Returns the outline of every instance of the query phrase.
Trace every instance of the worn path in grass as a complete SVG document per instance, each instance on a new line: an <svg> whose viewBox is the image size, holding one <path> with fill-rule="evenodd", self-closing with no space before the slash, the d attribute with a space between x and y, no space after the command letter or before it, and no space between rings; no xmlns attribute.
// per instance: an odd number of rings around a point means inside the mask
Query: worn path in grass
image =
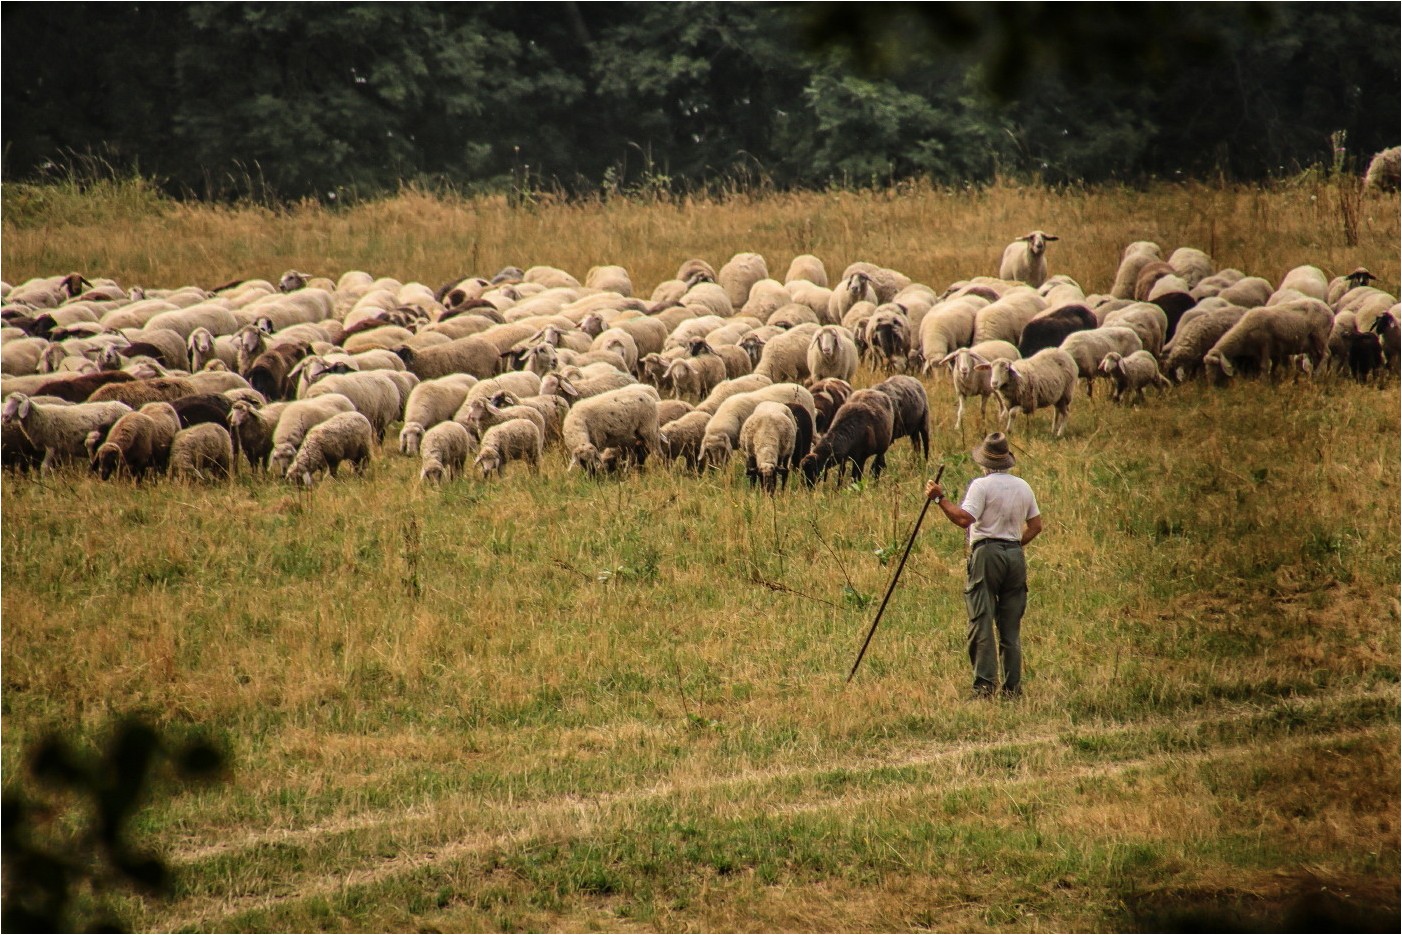
<svg viewBox="0 0 1402 935"><path fill-rule="evenodd" d="M1142 773L1187 773L1211 764L1257 758L1264 738L1275 732L1272 756L1288 756L1311 746L1348 743L1367 738L1396 743L1397 689L1390 686L1253 704L1215 704L1190 716L1180 713L1098 726L1045 724L1040 730L959 743L896 744L879 754L843 757L803 768L738 771L730 774L662 782L599 796L556 796L526 802L484 801L474 803L476 827L460 823L461 804L426 803L399 810L377 811L301 828L268 830L221 842L178 846L170 856L183 867L238 853L253 860L260 850L338 851L351 858L337 872L268 878L248 893L180 901L150 921L153 930L194 928L241 929L253 912L276 919L278 911L310 900L336 898L397 878L443 871L464 860L523 847L543 838L558 842L626 827L640 803L659 800L690 808L713 806L730 817L854 810L864 805L948 795L975 786L981 789L1035 788L1052 797L1082 782ZM1017 766L989 770L990 762Z"/></svg>

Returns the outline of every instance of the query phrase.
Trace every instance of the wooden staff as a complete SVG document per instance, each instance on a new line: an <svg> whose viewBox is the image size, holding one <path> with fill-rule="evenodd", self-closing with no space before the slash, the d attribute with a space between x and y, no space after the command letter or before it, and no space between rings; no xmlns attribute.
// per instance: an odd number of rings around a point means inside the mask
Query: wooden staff
<svg viewBox="0 0 1402 935"><path fill-rule="evenodd" d="M905 565L919 529L932 501L927 497L909 538L900 562L873 622L870 627L860 651L846 679L849 684L858 669ZM938 484L943 474L944 465L940 464L934 483Z"/></svg>

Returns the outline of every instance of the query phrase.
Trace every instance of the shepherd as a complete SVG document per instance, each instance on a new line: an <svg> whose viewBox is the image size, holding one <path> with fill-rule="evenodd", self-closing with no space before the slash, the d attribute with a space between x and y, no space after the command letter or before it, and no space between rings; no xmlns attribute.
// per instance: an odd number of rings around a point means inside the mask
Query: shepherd
<svg viewBox="0 0 1402 935"><path fill-rule="evenodd" d="M969 620L968 651L974 673L973 698L987 698L999 691L1005 698L1021 696L1021 663L1020 625L1027 603L1027 575L1023 548L1042 532L1043 523L1034 493L1026 481L1007 472L1017 464L1004 433L992 433L970 455L983 470L983 476L970 482L961 506L946 500L943 487L935 481L927 481L925 494L953 524L967 530L970 546L965 597ZM1003 679L1000 690L998 683L1000 656Z"/></svg>

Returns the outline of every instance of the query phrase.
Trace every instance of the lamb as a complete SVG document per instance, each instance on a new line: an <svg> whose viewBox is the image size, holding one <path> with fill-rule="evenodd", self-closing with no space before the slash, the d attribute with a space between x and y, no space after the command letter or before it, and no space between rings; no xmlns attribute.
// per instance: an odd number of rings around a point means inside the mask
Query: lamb
<svg viewBox="0 0 1402 935"><path fill-rule="evenodd" d="M1382 341L1378 333L1373 331L1359 332L1355 330L1340 335L1344 348L1343 357L1350 373L1360 383L1368 380L1375 372L1381 373L1385 364L1385 358Z"/></svg>
<svg viewBox="0 0 1402 935"><path fill-rule="evenodd" d="M339 414L356 411L352 401L343 395L334 393L290 402L282 412L273 433L271 456L269 466L274 473L282 474L294 459L298 448L315 426Z"/></svg>
<svg viewBox="0 0 1402 935"><path fill-rule="evenodd" d="M858 364L858 353L856 344L848 331L840 325L827 325L816 329L807 347L806 358L808 373L813 380L833 378L849 382L855 374Z"/></svg>
<svg viewBox="0 0 1402 935"><path fill-rule="evenodd" d="M1363 184L1366 190L1385 192L1397 191L1402 183L1402 147L1395 146L1381 151L1372 158L1366 171Z"/></svg>
<svg viewBox="0 0 1402 935"><path fill-rule="evenodd" d="M641 384L635 384L583 399L572 407L563 424L562 442L571 455L571 466L583 468L592 476L602 469L601 451L614 446L631 452L641 467L649 454L657 454L660 449L657 420L658 395L655 388Z"/></svg>
<svg viewBox="0 0 1402 935"><path fill-rule="evenodd" d="M1112 380L1111 400L1117 403L1122 402L1127 392L1134 392L1137 402L1144 403L1144 389L1151 384L1166 390L1172 386L1171 382L1160 373L1157 362L1153 354L1145 350L1141 350L1124 357L1117 352L1109 352L1101 362L1101 370Z"/></svg>
<svg viewBox="0 0 1402 935"><path fill-rule="evenodd" d="M350 400L356 410L367 417L374 431L377 442L382 443L389 425L402 419L404 393L388 371L369 371L334 375L322 379L308 389L304 399L311 399L324 395L340 394Z"/></svg>
<svg viewBox="0 0 1402 935"><path fill-rule="evenodd" d="M1042 349L1059 346L1073 332L1095 329L1100 325L1093 311L1084 304L1076 303L1048 309L1034 316L1024 327L1018 341L1017 349L1021 357L1029 358Z"/></svg>
<svg viewBox="0 0 1402 935"><path fill-rule="evenodd" d="M926 391L920 381L910 376L893 375L872 388L884 393L892 399L893 409L893 424L891 444L903 436L911 439L913 448L924 460L929 458L929 405Z"/></svg>
<svg viewBox="0 0 1402 935"><path fill-rule="evenodd" d="M1045 254L1047 244L1060 239L1036 229L1008 245L1003 253L1000 265L999 277L1004 280L1021 281L1035 288L1041 286L1048 276L1047 264Z"/></svg>
<svg viewBox="0 0 1402 935"><path fill-rule="evenodd" d="M852 466L853 482L861 481L868 459L872 459L872 478L878 478L885 467L885 454L891 445L894 422L893 406L890 396L876 390L856 390L837 412L829 429L799 464L808 487L814 487L832 466L838 466L837 485L841 485L848 463Z"/></svg>
<svg viewBox="0 0 1402 935"><path fill-rule="evenodd" d="M418 454L421 442L427 430L443 422L451 421L466 399L468 392L477 381L469 375L461 374L422 382L412 390L406 405L399 440L400 453L410 456Z"/></svg>
<svg viewBox="0 0 1402 935"><path fill-rule="evenodd" d="M471 335L431 347L416 349L402 342L393 349L404 363L405 367L422 381L461 373L469 374L482 381L497 374L501 369L501 357L503 350L483 335Z"/></svg>
<svg viewBox="0 0 1402 935"><path fill-rule="evenodd" d="M746 454L746 475L752 485L758 483L765 492L773 495L778 480L779 485L785 486L795 447L797 424L794 416L787 405L774 402L761 402L742 426L739 439L741 450Z"/></svg>
<svg viewBox="0 0 1402 935"><path fill-rule="evenodd" d="M1388 310L1380 314L1373 323L1370 330L1379 336L1387 367L1394 373L1399 372L1399 363L1402 363L1402 326L1399 321L1402 317L1402 309L1395 305Z"/></svg>
<svg viewBox="0 0 1402 935"><path fill-rule="evenodd" d="M549 445L561 439L564 418L567 414L570 407L563 397L548 395L539 395L519 397L507 392L500 392L491 398L492 405L500 409L519 406L533 409L541 416L544 434L544 444Z"/></svg>
<svg viewBox="0 0 1402 935"><path fill-rule="evenodd" d="M724 360L714 353L703 353L696 356L679 358L670 362L663 377L673 387L673 395L699 401L705 398L713 389L728 377ZM704 344L704 339L697 339Z"/></svg>
<svg viewBox="0 0 1402 935"><path fill-rule="evenodd" d="M133 411L131 407L121 402L82 403L69 405L39 403L22 393L14 393L6 398L0 420L6 429L19 433L43 452L40 473L47 473L62 463L84 457L86 453L86 440L89 433L96 431L105 437L111 427L123 416Z"/></svg>
<svg viewBox="0 0 1402 935"><path fill-rule="evenodd" d="M1322 301L1305 299L1293 302L1251 309L1203 355L1203 363L1210 376L1218 381L1234 376L1239 368L1278 375L1286 369L1292 356L1302 354L1307 356L1312 369L1317 368L1324 358L1332 325L1332 314Z"/></svg>
<svg viewBox="0 0 1402 935"><path fill-rule="evenodd" d="M981 401L980 420L986 420L987 399L994 396L991 380L991 368L979 368L981 364L988 365L997 360L1020 360L1021 356L1013 345L1004 341L990 341L968 348L961 348L945 356L938 363L949 367L957 399L956 421L955 428L960 429L967 399L977 396ZM998 399L1000 417L1002 399Z"/></svg>
<svg viewBox="0 0 1402 935"><path fill-rule="evenodd" d="M183 429L175 435L170 447L169 466L170 474L176 478L205 480L211 478L229 479L233 474L234 459L231 435L224 426L213 422L205 422Z"/></svg>
<svg viewBox="0 0 1402 935"><path fill-rule="evenodd" d="M168 458L170 441L168 427L160 420L143 412L128 412L119 418L105 435L105 440L95 447L91 457L93 468L104 481L110 478L124 467L138 483L149 473L158 471ZM89 439L85 437L85 447Z"/></svg>
<svg viewBox="0 0 1402 935"><path fill-rule="evenodd" d="M1204 356L1246 313L1247 309L1235 306L1226 306L1192 319L1185 319L1173 341L1166 345L1162 368L1164 373L1176 382L1181 383L1198 374L1202 369Z"/></svg>
<svg viewBox="0 0 1402 935"><path fill-rule="evenodd" d="M1021 288L1010 291L997 300L976 311L971 344L991 340L1003 340L1017 345L1025 326L1038 314L1046 309L1045 301L1031 289Z"/></svg>
<svg viewBox="0 0 1402 935"><path fill-rule="evenodd" d="M764 344L759 362L755 368L754 373L768 377L775 382L791 382L806 379L808 375L807 349L820 327L814 324L804 324L775 336Z"/></svg>
<svg viewBox="0 0 1402 935"><path fill-rule="evenodd" d="M314 475L321 470L334 477L341 462L350 462L357 474L363 474L370 461L374 443L372 423L361 412L343 412L315 426L307 435L285 475L286 480L311 488Z"/></svg>
<svg viewBox="0 0 1402 935"><path fill-rule="evenodd" d="M1093 381L1099 373L1100 364L1106 354L1114 351L1126 356L1142 349L1143 345L1135 331L1126 327L1111 326L1070 334L1059 348L1068 354L1080 378L1086 381L1088 398L1093 396Z"/></svg>
<svg viewBox="0 0 1402 935"><path fill-rule="evenodd" d="M261 408L249 401L239 399L233 403L228 422L236 453L241 450L254 470L262 470L267 464L274 447L273 437L282 413L289 403L274 403Z"/></svg>
<svg viewBox="0 0 1402 935"><path fill-rule="evenodd" d="M701 451L706 427L712 414L699 410L694 410L662 424L659 433L659 439L662 457L669 463L679 458L685 459L687 468L694 472L701 469Z"/></svg>
<svg viewBox="0 0 1402 935"><path fill-rule="evenodd" d="M796 257L792 260L785 277L784 281L786 285L799 280L806 281L820 287L826 287L828 282L824 265L820 259L811 254L804 254Z"/></svg>
<svg viewBox="0 0 1402 935"><path fill-rule="evenodd" d="M424 483L438 483L460 477L465 469L468 457L474 454L477 449L475 441L466 428L454 421L443 421L434 425L424 434L419 451L421 458L420 480Z"/></svg>
<svg viewBox="0 0 1402 935"><path fill-rule="evenodd" d="M1061 437L1069 420L1069 409L1074 396L1078 373L1077 364L1070 353L1059 348L1050 348L1039 352L1031 358L1018 361L998 360L989 365L991 385L1004 410L1004 433L1009 432L1015 414L1024 413L1030 417L1038 407L1054 406L1053 437Z"/></svg>

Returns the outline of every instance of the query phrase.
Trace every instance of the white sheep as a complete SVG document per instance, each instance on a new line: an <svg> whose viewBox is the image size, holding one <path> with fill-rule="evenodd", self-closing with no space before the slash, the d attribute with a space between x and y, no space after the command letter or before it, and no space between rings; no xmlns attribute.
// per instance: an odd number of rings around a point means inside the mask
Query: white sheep
<svg viewBox="0 0 1402 935"><path fill-rule="evenodd" d="M623 266L592 266L586 275L585 287L592 289L617 293L622 296L633 296L633 287L628 272Z"/></svg>
<svg viewBox="0 0 1402 935"><path fill-rule="evenodd" d="M499 477L503 476L506 464L518 460L525 460L533 473L537 473L544 440L539 425L527 419L517 417L489 427L482 437L474 463L485 479L495 472Z"/></svg>
<svg viewBox="0 0 1402 935"><path fill-rule="evenodd" d="M560 440L563 427L563 421L570 408L568 402L562 397L551 395L539 395L519 397L507 392L501 392L491 398L493 405L503 409L516 406L533 408L541 416L544 432L544 444L549 445Z"/></svg>
<svg viewBox="0 0 1402 935"><path fill-rule="evenodd" d="M1181 383L1194 376L1202 369L1204 355L1246 314L1247 309L1229 305L1191 318L1185 315L1172 341L1165 345L1164 352L1163 372L1175 381Z"/></svg>
<svg viewBox="0 0 1402 935"><path fill-rule="evenodd" d="M1058 348L1047 348L1027 359L1018 361L998 360L988 365L991 376L991 385L1002 405L1004 413L1004 432L1010 431L1015 414L1024 413L1030 417L1037 408L1054 406L1053 437L1060 437L1069 419L1069 409L1074 396L1077 379L1077 366L1070 354Z"/></svg>
<svg viewBox="0 0 1402 935"><path fill-rule="evenodd" d="M477 381L469 375L461 374L432 380L424 381L413 389L406 404L399 440L400 453L410 456L418 454L423 437L428 430L439 424L453 420L454 416L465 401L469 391Z"/></svg>
<svg viewBox="0 0 1402 935"><path fill-rule="evenodd" d="M1200 249L1185 247L1180 247L1171 254L1167 261L1177 275L1185 281L1189 291L1214 274L1214 266L1210 257Z"/></svg>
<svg viewBox="0 0 1402 935"><path fill-rule="evenodd" d="M102 402L71 405L52 405L36 402L23 393L13 393L6 398L0 418L6 428L22 433L36 448L44 451L40 472L49 472L62 463L84 458L88 455L86 443L88 434L97 430L104 436L121 417L133 410L123 402Z"/></svg>
<svg viewBox="0 0 1402 935"><path fill-rule="evenodd" d="M295 458L297 450L314 427L339 414L356 411L352 401L343 395L333 393L291 402L282 410L272 436L272 448L270 458L270 469L277 474L282 474Z"/></svg>
<svg viewBox="0 0 1402 935"><path fill-rule="evenodd" d="M366 416L374 430L377 441L382 443L389 425L402 419L405 392L388 371L369 371L334 375L326 377L309 387L304 398L310 399L329 394L341 394L351 401L357 411Z"/></svg>
<svg viewBox="0 0 1402 935"><path fill-rule="evenodd" d="M749 300L752 287L757 283L769 278L767 265L762 255L755 253L737 253L721 268L717 276L717 282L725 291L733 308L742 308Z"/></svg>
<svg viewBox="0 0 1402 935"><path fill-rule="evenodd" d="M1156 356L1162 352L1166 338L1168 326L1168 317L1160 307L1151 303L1131 303L1107 313L1101 323L1103 327L1117 326L1130 328L1138 334L1143 348ZM1182 318L1178 324L1181 329Z"/></svg>
<svg viewBox="0 0 1402 935"><path fill-rule="evenodd" d="M1402 181L1402 147L1395 146L1379 152L1371 159L1364 177L1364 190L1387 192L1397 191Z"/></svg>
<svg viewBox="0 0 1402 935"><path fill-rule="evenodd" d="M1287 295L1292 291L1300 294L1306 297L1324 301L1328 293L1328 279L1322 270L1312 265L1301 265L1289 270L1282 279L1271 298L1265 304L1278 304L1282 301L1293 301L1295 297Z"/></svg>
<svg viewBox="0 0 1402 935"><path fill-rule="evenodd" d="M817 329L808 345L806 355L807 377L813 379L835 378L850 381L857 370L858 362L858 349L855 341L848 330L839 325L826 325Z"/></svg>
<svg viewBox="0 0 1402 935"><path fill-rule="evenodd" d="M611 369L607 372L587 377L572 378L562 373L552 373L541 381L539 395L554 395L562 397L573 406L580 401L616 390L625 388L637 382L632 376L615 369Z"/></svg>
<svg viewBox="0 0 1402 935"><path fill-rule="evenodd" d="M713 467L720 467L727 463L739 440L739 435L745 421L762 401L802 405L808 412L811 419L816 417L816 407L811 391L795 383L774 383L749 392L732 395L719 405L707 424L702 443L701 462Z"/></svg>
<svg viewBox="0 0 1402 935"><path fill-rule="evenodd" d="M1141 272L1146 265L1162 261L1161 249L1156 243L1148 241L1139 241L1127 245L1123 253L1110 294L1115 298L1132 299Z"/></svg>
<svg viewBox="0 0 1402 935"><path fill-rule="evenodd" d="M1136 402L1144 403L1144 389L1151 385L1164 389L1171 388L1171 382L1160 373L1155 355L1146 350L1141 350L1127 356L1114 352L1107 354L1101 362L1100 369L1112 380L1111 400L1118 403L1124 401L1126 393L1134 393Z"/></svg>
<svg viewBox="0 0 1402 935"><path fill-rule="evenodd" d="M978 311L990 302L981 296L965 296L960 298L946 300L932 307L922 320L919 327L918 352L923 362L922 373L927 375L947 355L958 348L970 346L974 341L974 331Z"/></svg>
<svg viewBox="0 0 1402 935"><path fill-rule="evenodd" d="M826 287L828 282L827 276L824 265L819 258L811 254L804 254L795 257L791 262L784 280L786 285L793 283L800 280L808 282L819 287Z"/></svg>
<svg viewBox="0 0 1402 935"><path fill-rule="evenodd" d="M1009 244L1004 250L1000 264L999 277L1004 280L1021 281L1035 288L1041 286L1048 276L1045 252L1048 243L1060 239L1037 229Z"/></svg>
<svg viewBox="0 0 1402 935"><path fill-rule="evenodd" d="M713 389L727 378L726 362L707 347L706 351L696 356L684 356L671 361L664 374L664 380L672 387L674 396L699 401L705 398Z"/></svg>
<svg viewBox="0 0 1402 935"><path fill-rule="evenodd" d="M479 381L469 389L465 401L480 398L490 398L499 393L507 392L519 397L538 395L542 392L542 378L537 374L526 371L515 371L506 373L490 379Z"/></svg>
<svg viewBox="0 0 1402 935"><path fill-rule="evenodd" d="M840 281L831 294L825 321L830 324L842 323L847 312L856 304L862 302L869 302L874 306L879 305L881 301L876 288L870 276L864 272L858 271Z"/></svg>
<svg viewBox="0 0 1402 935"><path fill-rule="evenodd" d="M308 487L313 485L313 476L321 470L334 477L341 462L350 462L357 474L363 474L370 460L374 444L373 430L370 420L358 412L343 412L315 426L307 435L285 475L286 480Z"/></svg>
<svg viewBox="0 0 1402 935"><path fill-rule="evenodd" d="M432 426L423 436L419 451L421 458L420 480L425 483L439 483L462 476L468 459L476 450L476 441L465 427L453 421L443 421Z"/></svg>
<svg viewBox="0 0 1402 935"><path fill-rule="evenodd" d="M705 434L705 428L712 414L701 410L694 410L662 424L659 431L659 441L661 448L661 456L669 463L683 457L688 468L693 471L699 470L702 444Z"/></svg>
<svg viewBox="0 0 1402 935"><path fill-rule="evenodd" d="M734 395L753 391L770 385L774 382L767 376L752 373L741 377L729 379L716 386L706 398L694 408L712 415L725 400Z"/></svg>
<svg viewBox="0 0 1402 935"><path fill-rule="evenodd" d="M841 278L847 280L860 273L866 276L877 296L874 302L878 305L891 302L896 294L912 284L910 278L901 272L864 261L854 261L844 271Z"/></svg>
<svg viewBox="0 0 1402 935"><path fill-rule="evenodd" d="M1087 397L1093 396L1094 380L1100 373L1100 365L1106 354L1116 352L1126 356L1142 349L1143 345L1136 331L1127 327L1112 326L1071 333L1065 338L1060 347L1071 359L1079 377L1086 381Z"/></svg>
<svg viewBox="0 0 1402 935"><path fill-rule="evenodd" d="M988 399L992 396L998 403L1000 417L1002 413L1002 400L994 395L991 380L991 368L979 368L981 364L991 364L998 360L1019 360L1020 355L1016 347L1007 341L988 341L969 348L959 348L934 363L949 367L957 401L955 429L960 429L967 399L980 397L980 421L986 420L986 410Z"/></svg>
<svg viewBox="0 0 1402 935"><path fill-rule="evenodd" d="M601 454L605 448L616 447L632 452L640 467L649 454L656 455L660 449L657 419L658 394L654 388L641 383L607 392L581 400L573 406L563 422L562 443L571 456L571 467L581 467L592 475L604 469Z"/></svg>
<svg viewBox="0 0 1402 935"><path fill-rule="evenodd" d="M976 313L971 344L991 340L1001 340L1017 344L1024 328L1038 314L1047 308L1046 301L1031 288L1022 287L1010 290L995 301L979 309Z"/></svg>
<svg viewBox="0 0 1402 935"><path fill-rule="evenodd" d="M767 493L774 494L777 480L780 486L785 486L794 451L797 432L797 420L787 405L776 402L760 402L743 424L739 436L740 449L746 456L746 474L752 484L757 482Z"/></svg>
<svg viewBox="0 0 1402 935"><path fill-rule="evenodd" d="M169 460L169 474L175 478L197 479L220 478L227 479L233 476L234 458L231 435L225 427L215 423L200 423L177 432L171 442Z"/></svg>
<svg viewBox="0 0 1402 935"><path fill-rule="evenodd" d="M755 367L754 372L768 377L775 382L799 381L808 378L808 347L820 326L816 324L803 324L773 337L765 343L758 363Z"/></svg>

